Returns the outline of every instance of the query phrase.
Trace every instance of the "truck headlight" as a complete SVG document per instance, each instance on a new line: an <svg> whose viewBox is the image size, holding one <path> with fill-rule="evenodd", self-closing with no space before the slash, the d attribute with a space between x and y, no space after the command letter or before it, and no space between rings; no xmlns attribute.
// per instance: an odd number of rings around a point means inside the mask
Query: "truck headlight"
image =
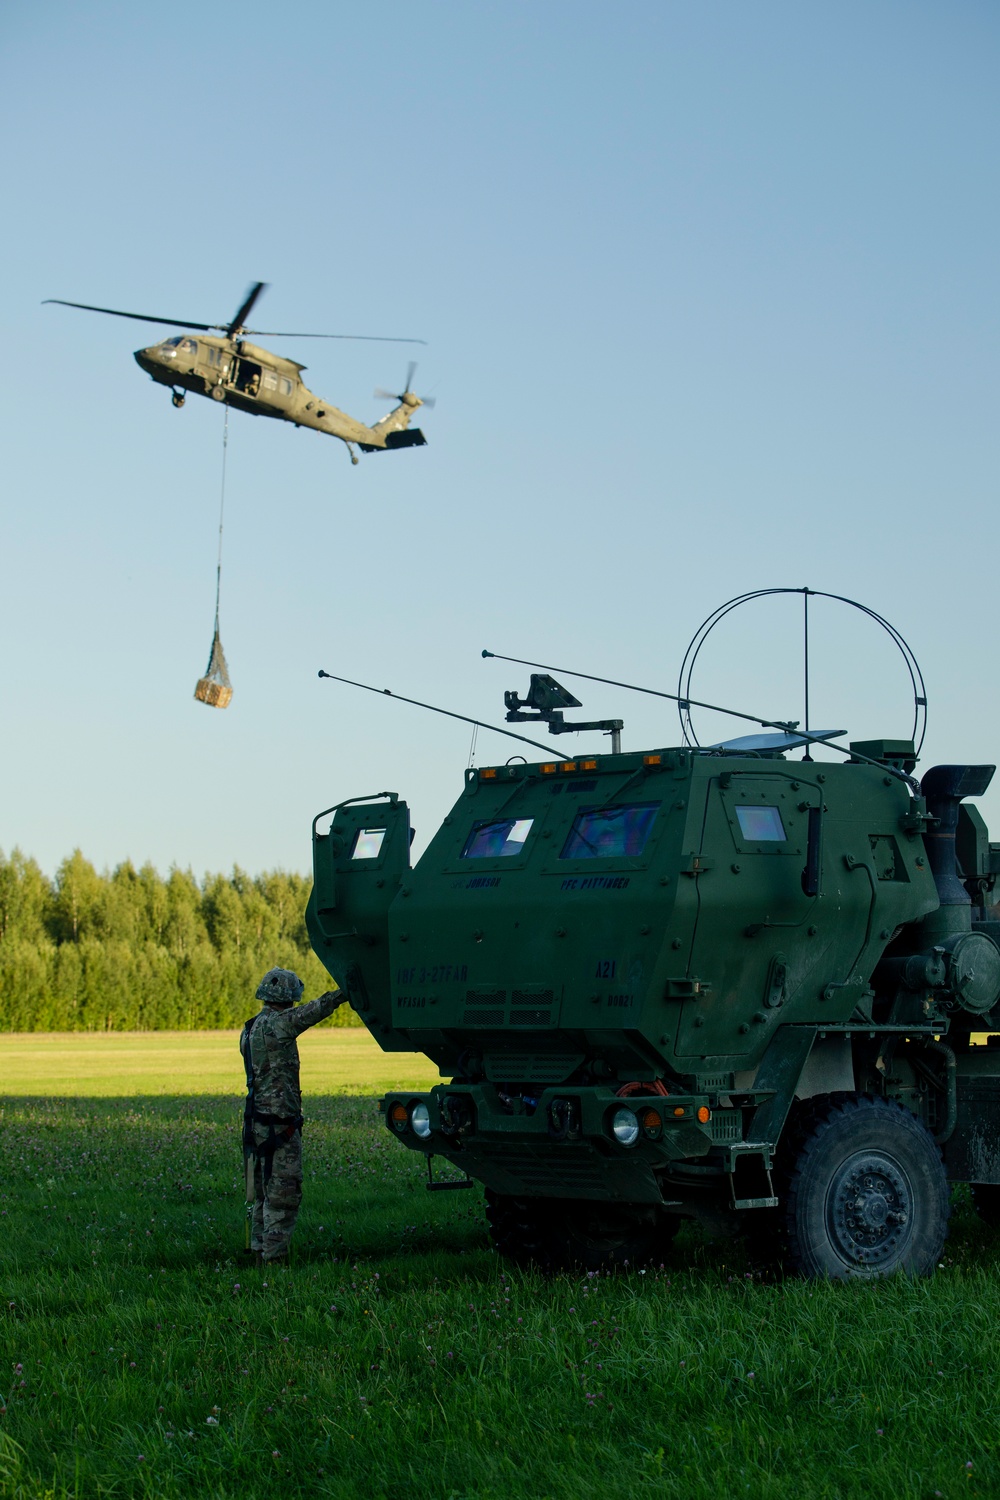
<svg viewBox="0 0 1000 1500"><path fill-rule="evenodd" d="M640 1132L640 1127L638 1119L633 1111L625 1108L619 1108L614 1114L611 1121L611 1128L616 1141L625 1146L633 1146L638 1139Z"/></svg>
<svg viewBox="0 0 1000 1500"><path fill-rule="evenodd" d="M415 1134L422 1139L427 1139L431 1134L431 1127L428 1108L424 1102L418 1102L413 1107L410 1113L410 1124Z"/></svg>

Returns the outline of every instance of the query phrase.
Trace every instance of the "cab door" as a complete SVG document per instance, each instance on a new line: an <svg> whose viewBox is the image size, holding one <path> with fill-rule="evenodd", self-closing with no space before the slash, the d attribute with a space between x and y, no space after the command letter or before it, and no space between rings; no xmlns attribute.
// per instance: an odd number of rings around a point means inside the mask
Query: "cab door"
<svg viewBox="0 0 1000 1500"><path fill-rule="evenodd" d="M818 862L818 848L810 849L810 810L814 845L819 836L822 799L818 785L762 769L722 773L709 783L700 849L687 875L697 883L695 926L689 973L699 981L698 991L683 1000L676 1048L681 1055L741 1055L754 1050L776 1021L790 1019L786 1005L800 989L813 961L806 935L819 901L819 879L809 879L807 865Z"/></svg>

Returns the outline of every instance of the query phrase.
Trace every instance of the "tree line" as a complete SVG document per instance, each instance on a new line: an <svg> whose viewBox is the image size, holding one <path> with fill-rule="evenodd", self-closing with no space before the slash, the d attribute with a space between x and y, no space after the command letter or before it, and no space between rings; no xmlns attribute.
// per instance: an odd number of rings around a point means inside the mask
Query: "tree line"
<svg viewBox="0 0 1000 1500"><path fill-rule="evenodd" d="M62 862L53 880L47 877L34 860L15 849L8 857L0 850L0 1031L92 1031L225 1028L237 1026L258 1008L253 994L264 972L275 965L294 969L305 982L307 999L334 985L309 945L304 916L311 881L307 877L277 870L252 877L236 867L230 875L208 874L199 882L191 872L173 868L165 879L148 863L137 870L127 861L102 874L78 850ZM344 1005L327 1024L361 1024Z"/></svg>

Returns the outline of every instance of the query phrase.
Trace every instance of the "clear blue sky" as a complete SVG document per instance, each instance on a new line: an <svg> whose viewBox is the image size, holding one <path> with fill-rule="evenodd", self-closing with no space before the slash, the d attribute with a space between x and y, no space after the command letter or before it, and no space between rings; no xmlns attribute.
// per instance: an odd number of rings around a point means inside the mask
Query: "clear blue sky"
<svg viewBox="0 0 1000 1500"><path fill-rule="evenodd" d="M424 3L414 7L63 3L10 0L0 15L3 239L2 768L1 849L19 845L50 870L77 844L100 865L151 858L159 867L308 869L311 814L345 797L391 787L407 797L422 842L459 792L470 743L466 727L316 679L319 666L502 723L502 690L527 687L527 670L480 660L481 647L671 689L687 639L715 605L746 588L801 584L856 596L888 615L913 644L927 677L932 723L924 760L995 760L1000 747L996 678L1000 11L992 0L660 3ZM232 416L221 624L236 694L225 713L191 700L211 639L222 413L194 397L180 413L131 361L155 328L39 304L50 296L212 322L229 317L255 278L271 282L257 326L426 337L416 388L439 399L423 420L428 448L349 461L340 443L282 424ZM879 641L816 607L813 717L858 735L905 734L909 720L901 671ZM697 690L776 716L800 716L797 614L759 605L708 652ZM371 389L403 381L407 346L285 341L313 389L366 421L382 413ZM626 747L676 742L670 706L595 687L580 691L587 716L624 716ZM510 742L480 734L479 762L506 759ZM1000 790L983 801L1000 837Z"/></svg>

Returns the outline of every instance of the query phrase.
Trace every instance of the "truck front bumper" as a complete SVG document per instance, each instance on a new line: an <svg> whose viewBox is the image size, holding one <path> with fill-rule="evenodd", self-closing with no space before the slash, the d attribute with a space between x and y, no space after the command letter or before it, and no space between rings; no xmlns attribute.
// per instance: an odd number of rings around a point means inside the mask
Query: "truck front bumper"
<svg viewBox="0 0 1000 1500"><path fill-rule="evenodd" d="M388 1129L405 1145L428 1156L440 1156L496 1192L516 1196L601 1200L662 1205L677 1202L664 1182L673 1163L706 1156L715 1143L711 1129L711 1110L706 1095L633 1095L623 1099L611 1087L545 1088L535 1096L506 1097L494 1084L438 1085L430 1094L390 1093L378 1103Z"/></svg>

